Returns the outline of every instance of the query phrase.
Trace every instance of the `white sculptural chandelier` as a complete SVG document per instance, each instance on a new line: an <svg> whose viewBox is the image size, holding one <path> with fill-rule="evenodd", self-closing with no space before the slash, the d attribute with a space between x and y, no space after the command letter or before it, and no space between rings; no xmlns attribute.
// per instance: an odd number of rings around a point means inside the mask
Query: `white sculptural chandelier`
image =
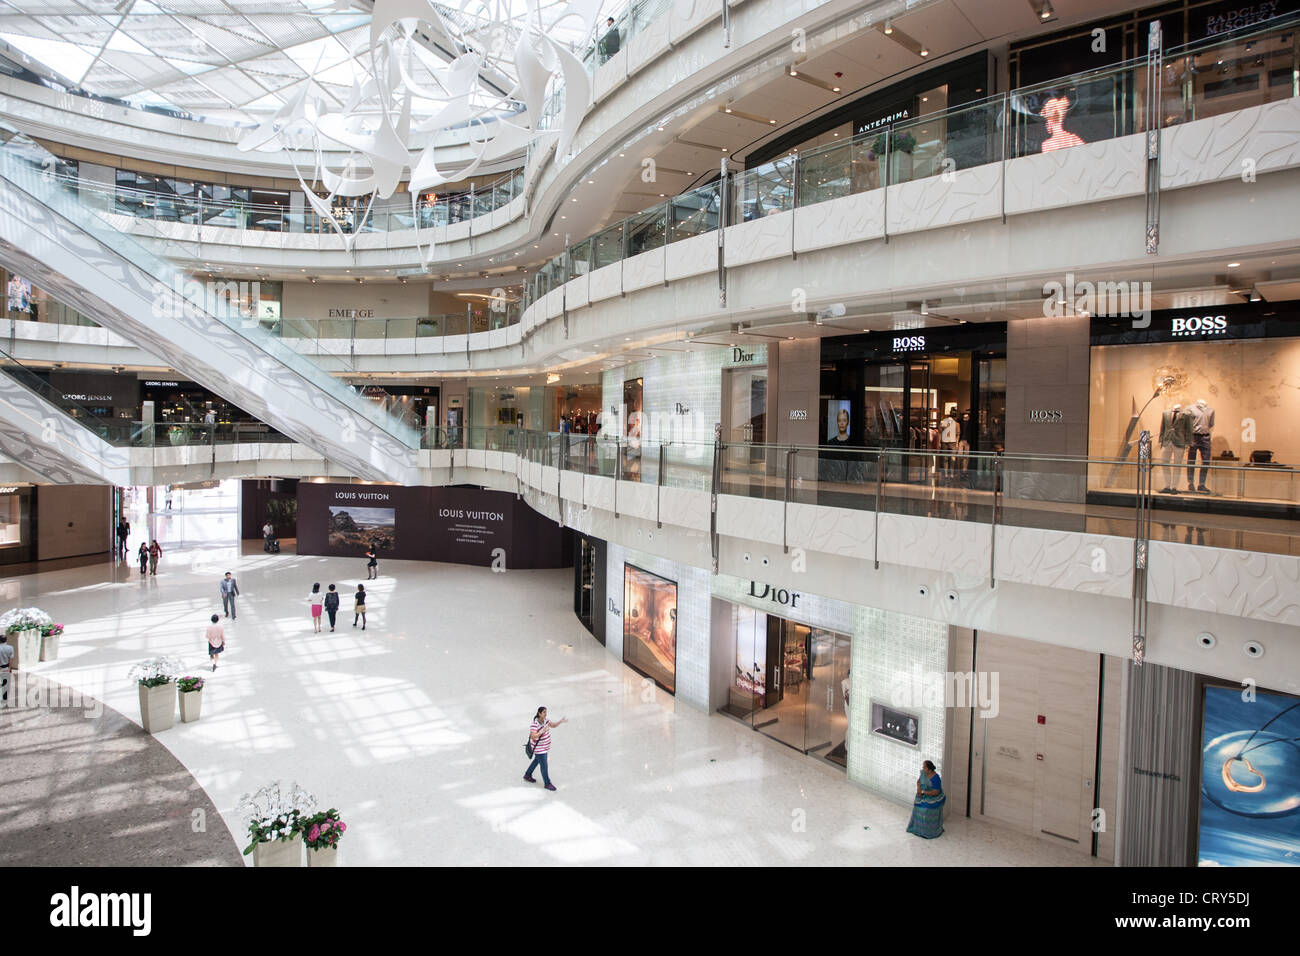
<svg viewBox="0 0 1300 956"><path fill-rule="evenodd" d="M279 110L239 140L240 150L287 151L311 209L340 236L349 250L355 235L343 228L336 214L336 201L367 197L367 214L376 199L388 199L398 190L406 173L416 228L420 227L416 206L421 192L472 176L482 165L512 154L543 137L555 137L559 154L566 152L591 99L591 82L581 59L553 37L559 24L580 23L583 37L591 35L602 0L576 0L544 10L539 0L527 0L527 14L511 16L511 0L461 0L458 8L417 0L375 0L366 48L351 52L362 68L345 103L339 107L311 78L304 80ZM453 171L438 168L434 145L439 133L456 128L466 129L471 160ZM564 103L556 129L539 130L551 77L562 79ZM425 262L432 256L433 244L429 241ZM317 184L327 193L322 198L313 187ZM454 48L447 57L446 41Z"/></svg>

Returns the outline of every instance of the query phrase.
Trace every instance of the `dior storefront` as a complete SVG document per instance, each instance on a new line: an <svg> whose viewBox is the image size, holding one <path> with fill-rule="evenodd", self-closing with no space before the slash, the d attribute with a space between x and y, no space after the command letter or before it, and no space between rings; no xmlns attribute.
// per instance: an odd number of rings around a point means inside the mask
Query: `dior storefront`
<svg viewBox="0 0 1300 956"><path fill-rule="evenodd" d="M844 769L849 780L896 800L911 802L920 761L931 759L945 774L948 714L943 693L929 686L948 672L948 624L859 606L784 587L720 575L712 577L710 708L796 750Z"/></svg>

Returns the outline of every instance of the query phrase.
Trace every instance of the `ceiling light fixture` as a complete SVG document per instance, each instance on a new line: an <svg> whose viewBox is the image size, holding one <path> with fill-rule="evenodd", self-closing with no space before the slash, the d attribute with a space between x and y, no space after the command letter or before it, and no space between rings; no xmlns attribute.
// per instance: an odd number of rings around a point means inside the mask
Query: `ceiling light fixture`
<svg viewBox="0 0 1300 956"><path fill-rule="evenodd" d="M930 51L918 41L903 31L897 28L886 29L877 28L892 41L913 54L922 57L927 57Z"/></svg>
<svg viewBox="0 0 1300 956"><path fill-rule="evenodd" d="M1052 5L1051 0L1029 0L1029 4L1034 12L1038 20L1043 23L1050 22L1057 18L1056 13Z"/></svg>
<svg viewBox="0 0 1300 956"><path fill-rule="evenodd" d="M894 31L892 25L892 21L887 19L884 24L883 33L888 36L888 35L892 35Z"/></svg>
<svg viewBox="0 0 1300 956"><path fill-rule="evenodd" d="M839 92L840 88L828 82L795 70L792 66L787 72L789 76L809 85L815 86L828 92Z"/></svg>

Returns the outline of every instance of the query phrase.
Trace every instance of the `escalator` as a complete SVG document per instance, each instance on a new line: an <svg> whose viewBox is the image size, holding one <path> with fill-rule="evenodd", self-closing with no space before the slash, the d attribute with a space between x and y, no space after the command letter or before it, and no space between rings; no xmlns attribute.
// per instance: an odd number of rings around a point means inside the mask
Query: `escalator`
<svg viewBox="0 0 1300 956"><path fill-rule="evenodd" d="M0 124L0 264L46 290L101 325L132 341L180 372L361 479L416 484L419 432L330 373L353 371L347 355L304 355L293 343L231 305L230 282L204 282L188 274L117 227L107 215L82 202L76 191L45 172L54 168L50 154L28 137Z"/></svg>
<svg viewBox="0 0 1300 956"><path fill-rule="evenodd" d="M89 411L56 395L48 383L0 351L0 453L30 471L41 481L58 484L130 484L130 446L135 423L100 419Z"/></svg>

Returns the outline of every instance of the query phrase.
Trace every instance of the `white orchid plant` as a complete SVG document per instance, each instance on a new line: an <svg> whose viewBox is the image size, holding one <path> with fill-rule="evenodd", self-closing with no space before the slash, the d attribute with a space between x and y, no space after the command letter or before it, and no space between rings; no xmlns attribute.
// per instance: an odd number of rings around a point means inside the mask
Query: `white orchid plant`
<svg viewBox="0 0 1300 956"><path fill-rule="evenodd" d="M175 657L167 656L160 656L139 662L132 667L128 673L128 679L135 681L147 688L151 688L169 683L185 671L185 664Z"/></svg>
<svg viewBox="0 0 1300 956"><path fill-rule="evenodd" d="M31 628L38 628L50 626L54 623L53 618L47 613L36 607L28 608L14 608L0 615L0 630L10 634Z"/></svg>
<svg viewBox="0 0 1300 956"><path fill-rule="evenodd" d="M241 795L235 812L248 821L248 831L251 841L243 852L246 856L260 843L289 839L302 830L302 821L313 814L317 808L316 798L293 782L286 793L281 781L277 780L251 794Z"/></svg>

